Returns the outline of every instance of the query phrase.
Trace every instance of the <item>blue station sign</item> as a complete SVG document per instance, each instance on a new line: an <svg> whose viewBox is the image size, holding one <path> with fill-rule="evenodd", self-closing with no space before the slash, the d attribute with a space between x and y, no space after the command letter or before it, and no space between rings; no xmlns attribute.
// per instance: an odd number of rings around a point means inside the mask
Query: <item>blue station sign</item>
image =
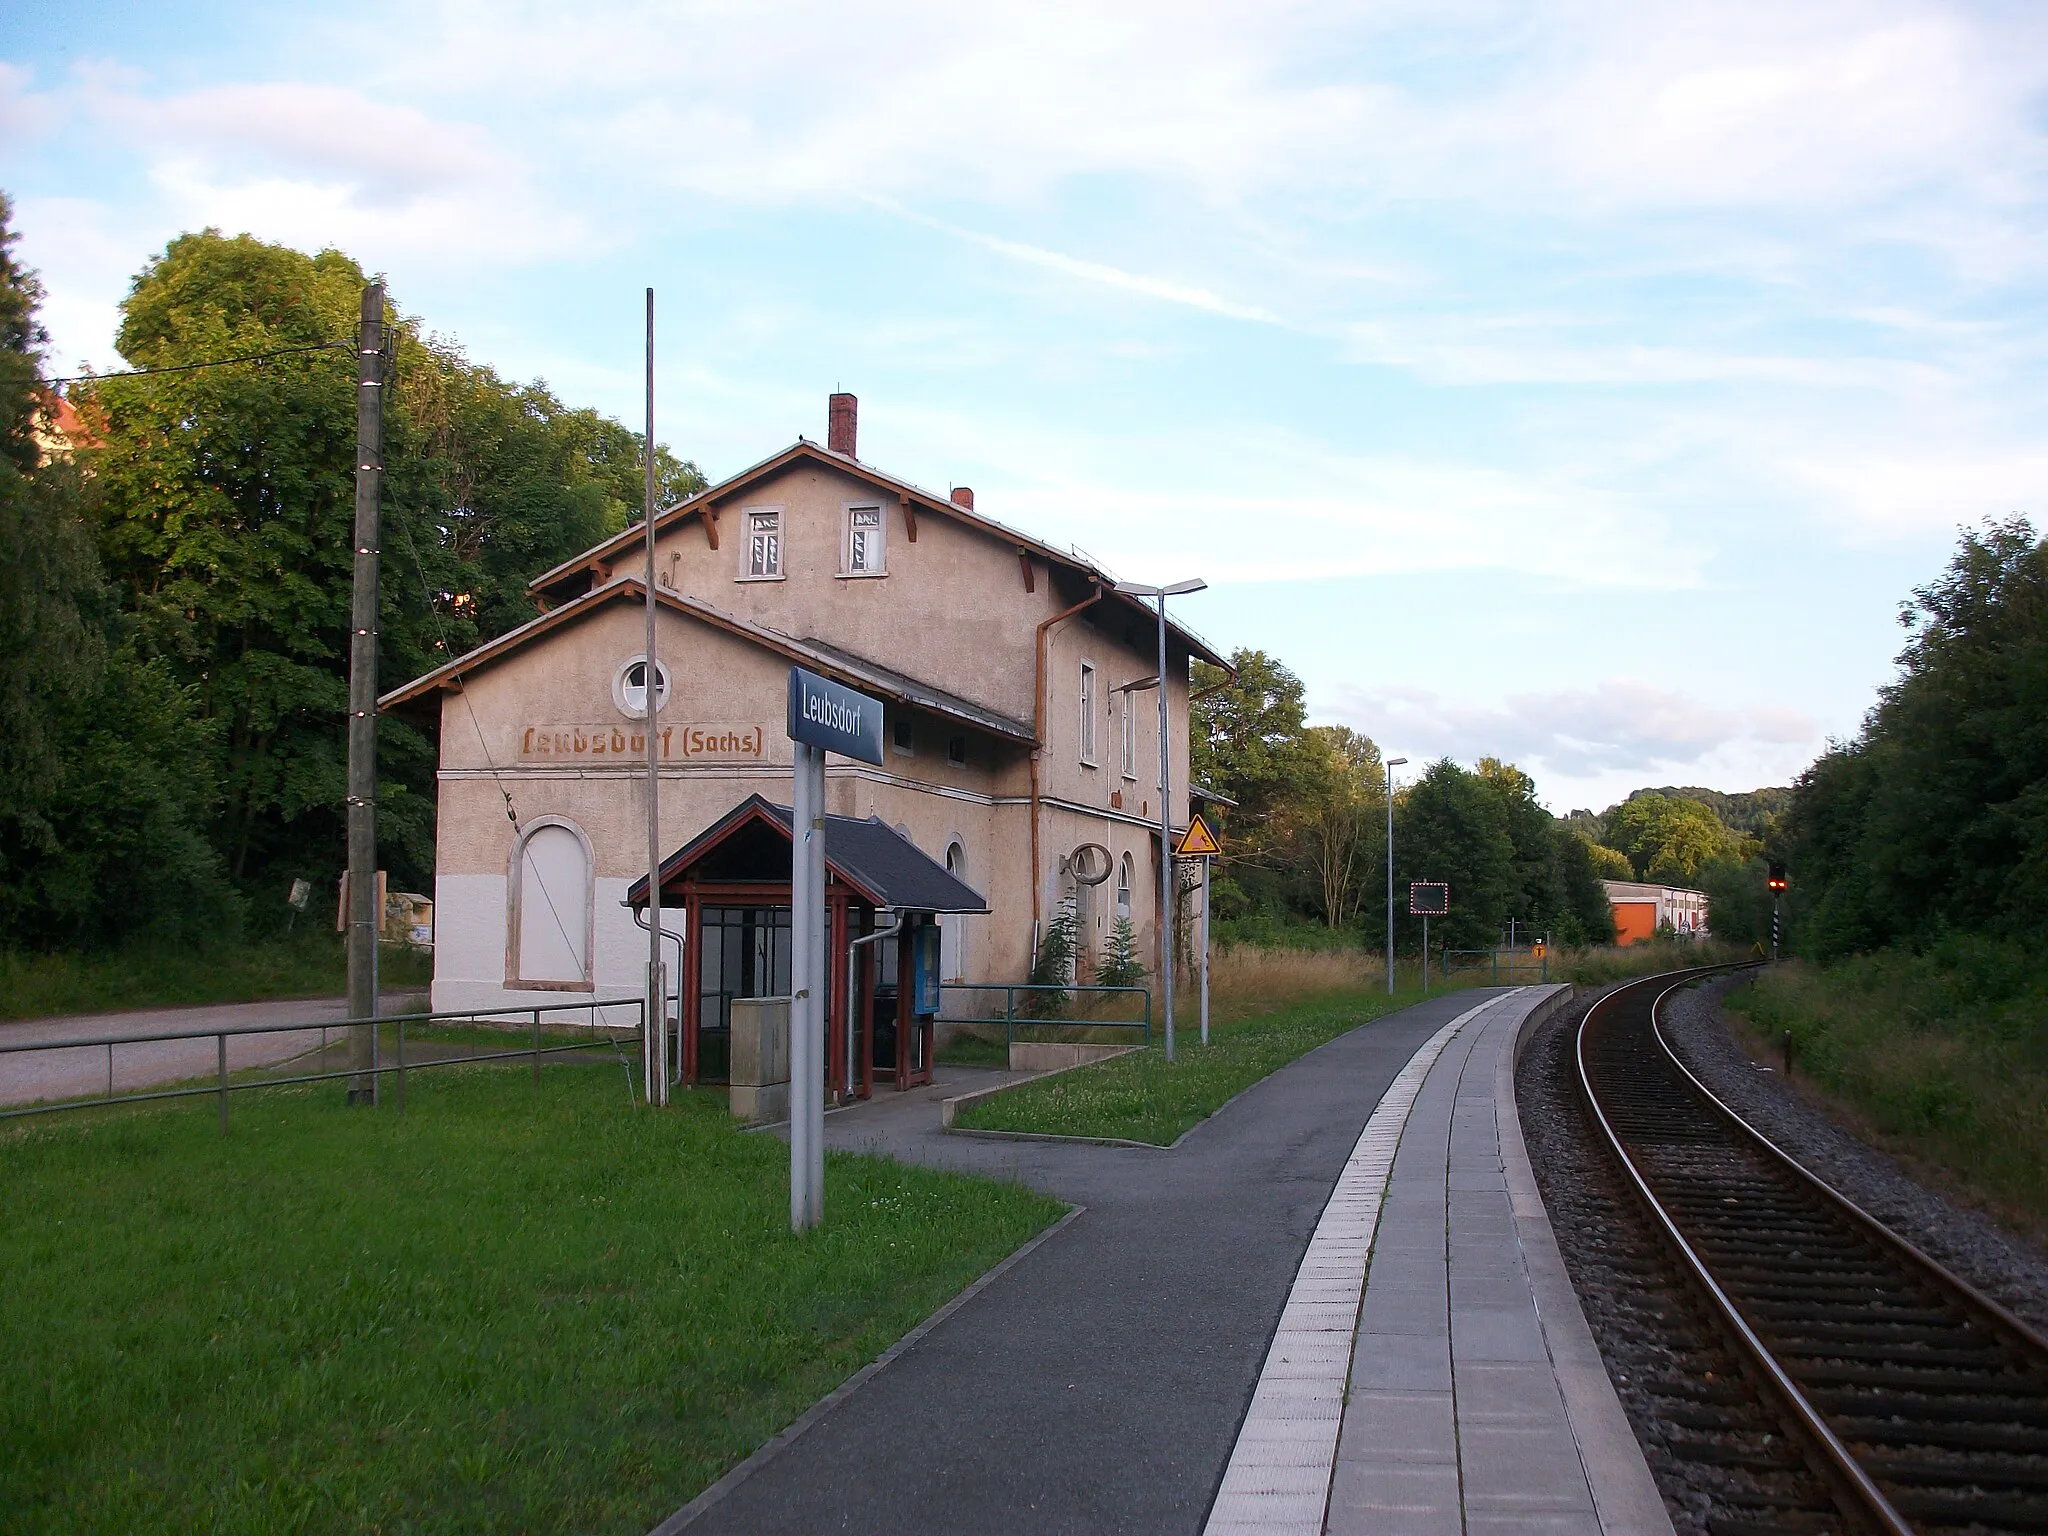
<svg viewBox="0 0 2048 1536"><path fill-rule="evenodd" d="M883 764L883 703L794 665L789 676L787 733L790 739L879 766Z"/></svg>

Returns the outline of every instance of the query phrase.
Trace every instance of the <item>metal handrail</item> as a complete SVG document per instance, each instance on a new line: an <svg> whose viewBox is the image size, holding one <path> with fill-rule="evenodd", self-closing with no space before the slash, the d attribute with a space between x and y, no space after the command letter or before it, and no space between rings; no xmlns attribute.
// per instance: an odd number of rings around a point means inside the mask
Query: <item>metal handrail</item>
<svg viewBox="0 0 2048 1536"><path fill-rule="evenodd" d="M941 995L948 991L1005 992L1005 1012L999 1016L963 1017L940 1014L940 1023L1005 1026L1005 1048L1015 1043L1015 1026L1040 1027L1141 1029L1148 1048L1152 1037L1152 1008L1150 987L1046 983L987 983L941 982ZM1143 1021L1023 1018L1016 1016L1016 994L1043 993L1113 995L1136 995L1144 999Z"/></svg>
<svg viewBox="0 0 2048 1536"><path fill-rule="evenodd" d="M316 1082L396 1076L398 1110L403 1111L406 1073L432 1067L515 1059L532 1061L537 1083L541 1056L588 1050L601 1029L617 1050L614 1035L639 1031L645 1001L636 996L526 1006L437 1012L408 1012L377 1017L229 1026L24 1042L0 1042L0 1055L105 1048L108 1053L107 1094L0 1109L0 1120L125 1104L217 1095L221 1132L227 1129L227 1096L230 1092ZM346 1067L335 1071L260 1077L231 1082L226 1051L229 1037L320 1032L319 1054L324 1061L330 1031L386 1025L396 1026L396 1058L393 1063ZM137 1045L208 1039L217 1041L214 1079L204 1086L163 1088L118 1095L113 1092L113 1047ZM516 1050L492 1051L406 1062L406 1025L425 1023L465 1024L507 1017L531 1021L532 1044ZM580 1023L591 1038L555 1045L542 1045L542 1014L594 1013L612 1007L630 1010L631 1019L614 1022L590 1018ZM628 1092L632 1093L631 1072L627 1068Z"/></svg>

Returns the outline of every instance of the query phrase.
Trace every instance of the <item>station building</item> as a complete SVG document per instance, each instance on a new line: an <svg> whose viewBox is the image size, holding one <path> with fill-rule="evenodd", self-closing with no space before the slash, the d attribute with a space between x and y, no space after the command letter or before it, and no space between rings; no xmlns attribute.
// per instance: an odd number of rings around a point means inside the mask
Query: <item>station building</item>
<svg viewBox="0 0 2048 1536"><path fill-rule="evenodd" d="M1603 881L1615 924L1617 943L1622 946L1651 939L1665 926L1680 937L1695 938L1706 936L1709 930L1709 898L1701 891L1640 882Z"/></svg>
<svg viewBox="0 0 2048 1536"><path fill-rule="evenodd" d="M664 855L664 923L686 956L679 1005L686 1058L708 1082L723 1070L718 1040L735 997L777 995L788 988L787 858L776 885L760 878L791 790L792 747L785 733L786 678L793 662L885 702L885 764L827 759L827 811L893 835L894 856L856 829L839 837L921 889L966 889L938 919L943 980L1014 983L1028 975L1038 936L1063 903L1073 903L1085 976L1119 916L1128 916L1157 974L1160 805L1155 614L1089 561L978 513L971 490L932 494L858 459L855 398L832 396L826 444L805 439L657 515L653 729L660 758L660 840ZM648 940L627 900L645 903L645 533L637 525L534 579L536 619L383 696L380 707L437 723L439 743L433 1007L445 1011L640 996ZM1224 660L1169 620L1166 676L1173 829L1187 824L1189 662ZM834 872L847 920L835 919L831 973L840 976L860 924L888 919L886 903L852 866ZM704 839L745 826L751 875L738 881L701 878L723 855ZM886 988L894 957L878 943L871 972Z"/></svg>

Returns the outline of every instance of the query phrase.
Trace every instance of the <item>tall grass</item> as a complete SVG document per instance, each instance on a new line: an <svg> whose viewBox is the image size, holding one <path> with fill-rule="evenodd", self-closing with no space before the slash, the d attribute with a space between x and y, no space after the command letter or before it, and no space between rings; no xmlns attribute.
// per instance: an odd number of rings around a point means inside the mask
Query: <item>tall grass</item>
<svg viewBox="0 0 2048 1536"><path fill-rule="evenodd" d="M1591 987L1659 972L1740 961L1753 956L1740 946L1709 940L1657 939L1624 946L1594 946L1561 952L1551 960L1550 978Z"/></svg>
<svg viewBox="0 0 2048 1536"><path fill-rule="evenodd" d="M1798 1068L1843 1103L1890 1147L1944 1171L1977 1195L2041 1231L2048 1227L2048 967L2037 949L1986 939L1956 936L1921 954L1885 950L1822 968L1795 961L1780 965L1731 996L1730 1003L1774 1048L1789 1031Z"/></svg>
<svg viewBox="0 0 2048 1536"><path fill-rule="evenodd" d="M200 948L144 944L98 953L25 954L0 951L0 1020L138 1008L289 999L338 995L346 988L346 949L340 936L313 926L291 935ZM432 955L402 946L380 946L380 980L386 989L424 988L431 981Z"/></svg>

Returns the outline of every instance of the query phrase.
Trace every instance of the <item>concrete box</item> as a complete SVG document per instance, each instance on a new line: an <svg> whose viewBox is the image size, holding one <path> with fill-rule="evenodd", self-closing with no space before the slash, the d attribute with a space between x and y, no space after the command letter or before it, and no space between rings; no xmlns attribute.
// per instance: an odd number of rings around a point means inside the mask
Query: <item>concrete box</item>
<svg viewBox="0 0 2048 1536"><path fill-rule="evenodd" d="M770 1123L788 1118L790 1066L790 998L735 999L731 1005L729 1101L732 1115L754 1123Z"/></svg>

